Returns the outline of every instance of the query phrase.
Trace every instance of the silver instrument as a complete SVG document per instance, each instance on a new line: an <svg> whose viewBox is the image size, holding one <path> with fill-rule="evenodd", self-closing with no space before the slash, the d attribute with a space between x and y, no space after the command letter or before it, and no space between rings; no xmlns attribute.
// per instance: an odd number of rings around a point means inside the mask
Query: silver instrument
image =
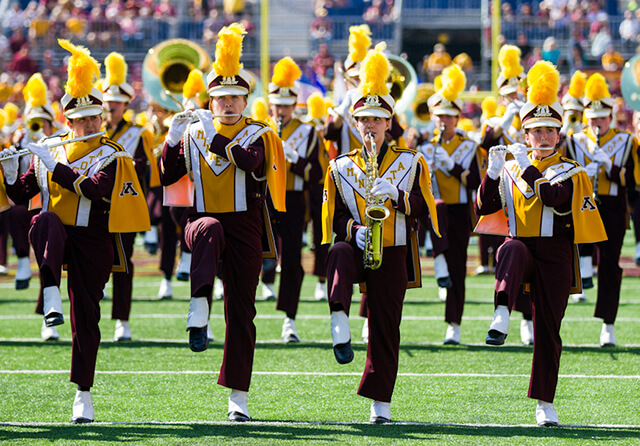
<svg viewBox="0 0 640 446"><path fill-rule="evenodd" d="M67 140L60 141L52 144L48 144L49 150L57 147L75 142L83 141L104 135L107 132L103 131L94 133L74 138ZM31 154L29 149L25 148L17 151L14 153L0 158L0 162L3 161L22 156Z"/></svg>
<svg viewBox="0 0 640 446"><path fill-rule="evenodd" d="M601 201L598 195L598 182L600 167L600 163L595 162L597 167L593 183L593 198L595 202L599 205ZM598 147L596 150L600 150L601 142L600 131L600 127L596 125L595 129L596 143ZM595 150L594 153L595 155Z"/></svg>

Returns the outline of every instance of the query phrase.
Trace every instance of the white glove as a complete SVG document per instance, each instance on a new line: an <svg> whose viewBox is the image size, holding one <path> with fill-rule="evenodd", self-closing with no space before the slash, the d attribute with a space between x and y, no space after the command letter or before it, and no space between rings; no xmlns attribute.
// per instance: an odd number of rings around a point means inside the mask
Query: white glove
<svg viewBox="0 0 640 446"><path fill-rule="evenodd" d="M376 178L374 182L372 187L371 192L374 196L381 197L390 197L393 201L397 201L399 193L397 187L391 184L388 180L381 178Z"/></svg>
<svg viewBox="0 0 640 446"><path fill-rule="evenodd" d="M601 150L596 150L593 157L592 161L598 163L602 166L605 167L606 172L609 173L612 167L612 162L608 155L603 151Z"/></svg>
<svg viewBox="0 0 640 446"><path fill-rule="evenodd" d="M181 117L175 117L178 115L174 115L171 120L168 132L165 141L169 146L175 146L179 144L181 140L189 120Z"/></svg>
<svg viewBox="0 0 640 446"><path fill-rule="evenodd" d="M43 143L31 143L27 145L27 149L33 154L38 157L45 166L49 172L53 172L57 163L57 162L53 157L48 145Z"/></svg>
<svg viewBox="0 0 640 446"><path fill-rule="evenodd" d="M294 150L289 150L285 149L284 152L286 159L292 164L294 164L298 162L299 158L299 153Z"/></svg>
<svg viewBox="0 0 640 446"><path fill-rule="evenodd" d="M571 127L571 123L569 121L568 117L565 116L563 119L563 123L562 127L559 132L559 134L566 135Z"/></svg>
<svg viewBox="0 0 640 446"><path fill-rule="evenodd" d="M517 101L512 101L507 105L505 112L500 121L500 126L504 131L508 130L511 126L514 118L516 114L520 111L522 104Z"/></svg>
<svg viewBox="0 0 640 446"><path fill-rule="evenodd" d="M454 167L455 163L451 158L443 147L438 146L435 153L435 157L438 163L444 167L448 172Z"/></svg>
<svg viewBox="0 0 640 446"><path fill-rule="evenodd" d="M13 185L17 179L19 161L19 157L16 156L12 158L5 160L1 162L3 169L4 173L4 177L7 184ZM13 146L10 148L0 151L0 157L8 156L16 153L17 151Z"/></svg>
<svg viewBox="0 0 640 446"><path fill-rule="evenodd" d="M594 178L597 174L599 169L599 165L595 162L590 162L585 168L587 174L589 178Z"/></svg>
<svg viewBox="0 0 640 446"><path fill-rule="evenodd" d="M523 172L528 167L532 165L528 157L528 152L527 147L523 144L519 143L515 143L509 146L509 150L513 155L515 159Z"/></svg>
<svg viewBox="0 0 640 446"><path fill-rule="evenodd" d="M487 174L490 178L495 180L499 178L504 166L506 159L506 147L501 145L492 147L489 151L488 158L488 163Z"/></svg>
<svg viewBox="0 0 640 446"><path fill-rule="evenodd" d="M353 89L347 91L345 96L340 104L336 107L333 108L334 112L340 116L345 117L348 113L350 109L353 102L354 98L357 93L358 89Z"/></svg>
<svg viewBox="0 0 640 446"><path fill-rule="evenodd" d="M355 238L357 247L363 251L364 251L365 245L365 236L367 228L363 226L357 229Z"/></svg>

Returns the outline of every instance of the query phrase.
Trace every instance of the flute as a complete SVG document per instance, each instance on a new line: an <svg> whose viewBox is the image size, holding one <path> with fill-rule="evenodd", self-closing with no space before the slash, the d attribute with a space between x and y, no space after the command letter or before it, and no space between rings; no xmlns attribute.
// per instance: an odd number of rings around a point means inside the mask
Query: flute
<svg viewBox="0 0 640 446"><path fill-rule="evenodd" d="M600 163L596 162L597 169L595 175L593 182L593 198L596 204L600 204L600 199L598 195L598 183L599 183L598 179L599 177ZM596 150L600 149L601 142L600 131L600 127L596 125L595 129L596 143L598 147ZM594 152L595 155L595 149Z"/></svg>
<svg viewBox="0 0 640 446"><path fill-rule="evenodd" d="M107 132L103 131L98 132L74 138L67 140L63 140L52 144L48 144L49 149L57 147L71 143L76 142L87 140L96 137L104 135ZM5 156L0 158L0 162L3 161L22 156L27 155L31 153L29 149L25 148L18 151L10 155Z"/></svg>
<svg viewBox="0 0 640 446"><path fill-rule="evenodd" d="M490 154L491 153L497 153L506 152L511 153L511 151L509 147L503 146L495 146L489 149ZM530 152L536 150L554 150L554 147L539 147L537 148L527 147L527 152Z"/></svg>

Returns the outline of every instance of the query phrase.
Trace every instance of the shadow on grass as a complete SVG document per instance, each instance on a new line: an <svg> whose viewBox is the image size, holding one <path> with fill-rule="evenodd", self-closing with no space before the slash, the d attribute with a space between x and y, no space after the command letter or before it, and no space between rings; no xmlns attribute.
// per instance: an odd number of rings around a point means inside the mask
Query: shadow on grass
<svg viewBox="0 0 640 446"><path fill-rule="evenodd" d="M84 441L131 443L162 441L166 442L172 439L183 442L235 440L252 444L269 441L326 442L341 444L359 444L363 439L384 441L441 440L446 439L451 442L470 440L474 442L490 444L497 438L522 439L553 439L583 440L591 442L640 439L640 429L627 427L573 427L541 428L533 426L474 426L450 424L393 424L389 425L312 423L284 424L277 422L238 424L194 424L162 424L158 423L94 425L16 426L0 425L0 441L12 443L32 441Z"/></svg>

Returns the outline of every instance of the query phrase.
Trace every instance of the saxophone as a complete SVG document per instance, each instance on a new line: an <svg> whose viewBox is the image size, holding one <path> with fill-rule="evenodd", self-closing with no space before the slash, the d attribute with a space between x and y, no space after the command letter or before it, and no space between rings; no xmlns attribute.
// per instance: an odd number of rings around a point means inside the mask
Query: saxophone
<svg viewBox="0 0 640 446"><path fill-rule="evenodd" d="M364 213L366 226L363 259L364 267L373 270L377 269L381 266L383 251L383 232L384 220L389 217L390 213L388 209L383 205L384 199L373 195L371 191L374 181L378 176L377 151L373 136L370 132L369 136L371 147L370 151L364 146L367 156L365 163L366 168L365 193L365 209Z"/></svg>

